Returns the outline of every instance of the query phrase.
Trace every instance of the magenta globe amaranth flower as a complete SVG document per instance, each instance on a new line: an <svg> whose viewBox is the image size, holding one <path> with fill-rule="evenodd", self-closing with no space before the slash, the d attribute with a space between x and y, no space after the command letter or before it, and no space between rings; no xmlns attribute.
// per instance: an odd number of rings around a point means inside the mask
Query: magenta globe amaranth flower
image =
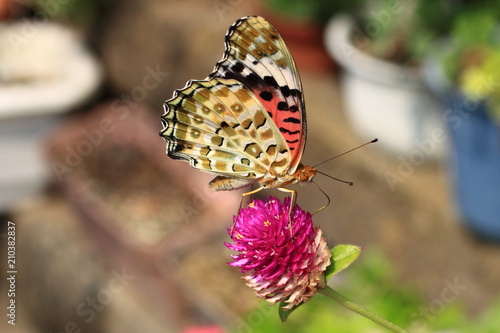
<svg viewBox="0 0 500 333"><path fill-rule="evenodd" d="M240 268L247 285L255 290L258 297L262 297L272 304L283 301L289 304L283 308L288 309L307 301L320 289L325 287L324 271L330 264L331 253L320 229L313 226L311 214L302 210L296 204L293 210L290 224L289 217L290 198L286 198L282 204L277 198L271 197L264 201L260 200L254 200L234 218L234 226L228 230L234 243L225 245L230 249L240 253L232 256L234 261L229 265Z"/></svg>

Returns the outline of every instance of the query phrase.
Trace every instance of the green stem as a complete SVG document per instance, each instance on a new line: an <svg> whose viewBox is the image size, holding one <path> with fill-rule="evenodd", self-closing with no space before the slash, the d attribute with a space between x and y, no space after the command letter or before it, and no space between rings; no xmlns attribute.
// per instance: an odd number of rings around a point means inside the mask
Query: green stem
<svg viewBox="0 0 500 333"><path fill-rule="evenodd" d="M384 327L393 332L400 333L407 333L409 332L403 329L391 322L385 319L373 312L358 304L354 303L328 286L323 289L319 290L319 292L328 297L336 301L344 306L349 309L363 316Z"/></svg>

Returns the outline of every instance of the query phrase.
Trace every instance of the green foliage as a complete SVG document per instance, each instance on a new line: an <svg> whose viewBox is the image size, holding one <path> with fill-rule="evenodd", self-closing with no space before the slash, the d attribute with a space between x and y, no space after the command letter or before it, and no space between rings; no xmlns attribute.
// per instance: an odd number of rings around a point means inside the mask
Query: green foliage
<svg viewBox="0 0 500 333"><path fill-rule="evenodd" d="M331 249L332 256L331 257L331 263L325 271L325 281L328 281L331 277L345 269L351 265L359 256L361 254L362 248L358 246L347 244L341 244L336 246ZM303 304L302 303L294 307L289 310L285 310L282 308L288 304L284 301L280 301L278 308L278 314L282 322L285 322L293 311Z"/></svg>
<svg viewBox="0 0 500 333"><path fill-rule="evenodd" d="M430 53L444 53L436 43L446 40L448 44L446 54L441 54L441 64L444 72L448 79L459 87L468 98L486 100L494 117L500 124L500 73L498 69L500 49L500 6L497 0L464 0L460 1L450 0L421 0L414 2L401 2L399 7L392 6L393 0L376 2L367 0L371 5L365 14L365 21L360 24L371 39L367 51L378 57L391 61L409 64L417 64ZM365 28L371 26L371 33Z"/></svg>
<svg viewBox="0 0 500 333"><path fill-rule="evenodd" d="M470 322L465 326L464 333L474 333L478 332L485 333L498 333L500 326L500 316L498 315L500 312L500 300L498 300L490 306L488 310L483 313L476 319Z"/></svg>
<svg viewBox="0 0 500 333"><path fill-rule="evenodd" d="M495 121L500 122L500 70L500 36L498 32L500 28L500 10L498 5L494 8L488 6L482 7L476 5L468 11L460 12L454 21L450 31L450 50L442 59L444 71L450 80L456 83L468 98L487 101L490 113Z"/></svg>
<svg viewBox="0 0 500 333"><path fill-rule="evenodd" d="M415 7L418 4L414 2L406 2L390 0L378 1L367 1L361 16L360 22L357 27L371 41L366 48L365 51L370 53L376 57L384 59L393 62L405 64L409 64L417 62L417 57L413 52L418 49L422 49L421 44L431 38L429 37L423 38L426 34L420 36L415 28L418 24L418 20Z"/></svg>
<svg viewBox="0 0 500 333"><path fill-rule="evenodd" d="M284 308L287 304L283 299L278 305L278 314L281 321L284 322L287 320L291 313L304 304L305 303L300 303L300 304L295 306L288 310L285 310Z"/></svg>
<svg viewBox="0 0 500 333"><path fill-rule="evenodd" d="M358 246L346 244L346 245L342 244L334 247L331 250L332 255L331 260L331 264L327 268L325 272L325 281L328 281L331 277L350 266L359 256L361 254L362 248Z"/></svg>
<svg viewBox="0 0 500 333"><path fill-rule="evenodd" d="M496 20L495 13L488 10L489 9L484 8L458 14L454 21L451 31L451 42L459 45L462 47L473 47L479 44L483 44L487 45L492 42L494 42L494 34L493 36L495 25L497 24Z"/></svg>
<svg viewBox="0 0 500 333"><path fill-rule="evenodd" d="M54 2L39 0L34 0L41 12L43 12L50 17L64 20L68 20L78 25L93 25L100 14L101 16L116 0L79 0L63 1L59 2L55 1Z"/></svg>
<svg viewBox="0 0 500 333"><path fill-rule="evenodd" d="M309 1L299 0L266 0L268 6L275 11L300 20L312 20L320 23L324 23L337 12L354 9L358 3L363 2L359 0L339 0L335 1L327 0L313 0Z"/></svg>
<svg viewBox="0 0 500 333"><path fill-rule="evenodd" d="M422 39L422 36L428 36L429 43L427 43L425 51L428 51L435 46L435 41L445 38L451 38L453 44L466 47L480 43L491 43L490 33L500 18L500 7L495 0L464 0L460 1L450 0L419 0L415 12L415 25L409 43L411 51L417 51L413 47L413 39L417 40ZM422 52L418 51L416 55L419 57L425 56L426 52Z"/></svg>
<svg viewBox="0 0 500 333"><path fill-rule="evenodd" d="M395 273L387 259L380 253L374 252L372 248L359 262L348 270L336 276L334 283L336 290L385 318L403 327L407 327L412 332L428 333L439 331L455 331L465 333L490 333L497 332L500 325L500 300L478 318L474 319L469 319L459 299L447 305L442 311L429 313L430 305L413 287L394 283ZM270 311L270 306L265 302L257 309L247 317L254 320L249 320L247 330L233 330L233 332L244 331L251 331L257 333L302 333L333 332L351 333L370 332L386 332L381 327L365 318L350 311L322 295L316 295L312 300L296 309L286 322L282 323L276 314L278 306L274 306L274 311ZM414 326L418 323L425 325Z"/></svg>

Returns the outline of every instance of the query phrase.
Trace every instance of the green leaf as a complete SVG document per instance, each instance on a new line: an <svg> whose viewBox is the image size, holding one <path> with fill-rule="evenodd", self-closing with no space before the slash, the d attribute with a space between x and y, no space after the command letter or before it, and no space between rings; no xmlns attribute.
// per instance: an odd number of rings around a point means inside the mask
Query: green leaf
<svg viewBox="0 0 500 333"><path fill-rule="evenodd" d="M282 309L289 304L284 302L286 301L284 300L282 300L279 304L279 308L278 313L280 318L282 322L285 322L291 313L296 309L304 303L301 303L295 306L288 310Z"/></svg>
<svg viewBox="0 0 500 333"><path fill-rule="evenodd" d="M358 258L363 248L353 245L346 245L338 245L331 249L332 256L331 259L331 263L325 271L325 282L334 275L348 267L353 262ZM285 322L292 312L304 303L301 303L293 307L289 310L282 309L289 304L282 300L279 304L279 308L278 313L280 318L282 322Z"/></svg>
<svg viewBox="0 0 500 333"><path fill-rule="evenodd" d="M358 246L347 244L343 244L333 247L331 250L332 255L331 260L331 264L327 268L325 272L325 281L327 281L334 275L338 273L346 268L352 264L359 256L362 250L362 248Z"/></svg>

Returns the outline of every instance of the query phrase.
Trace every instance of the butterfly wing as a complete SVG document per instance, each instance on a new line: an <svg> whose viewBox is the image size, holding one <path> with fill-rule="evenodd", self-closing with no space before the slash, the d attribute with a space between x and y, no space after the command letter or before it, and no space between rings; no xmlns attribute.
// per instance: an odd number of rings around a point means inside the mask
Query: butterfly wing
<svg viewBox="0 0 500 333"><path fill-rule="evenodd" d="M259 99L243 84L233 79L212 78L205 80L197 80L189 81L185 88L175 91L173 98L165 102L165 113L162 118L164 127L161 133L167 143L167 153L170 157L189 161L192 167L214 173L227 179L233 179L232 184L227 184L225 189L233 189L245 186L264 177L272 168L278 172L284 172L289 168L290 154L287 144Z"/></svg>
<svg viewBox="0 0 500 333"><path fill-rule="evenodd" d="M251 16L237 20L230 28L226 36L226 49L223 59L218 62L214 70L208 77L217 77L237 80L242 83L254 93L267 111L286 142L289 150L291 159L289 173L293 173L299 164L305 147L306 135L306 116L301 84L299 75L291 54L277 30L261 17Z"/></svg>

